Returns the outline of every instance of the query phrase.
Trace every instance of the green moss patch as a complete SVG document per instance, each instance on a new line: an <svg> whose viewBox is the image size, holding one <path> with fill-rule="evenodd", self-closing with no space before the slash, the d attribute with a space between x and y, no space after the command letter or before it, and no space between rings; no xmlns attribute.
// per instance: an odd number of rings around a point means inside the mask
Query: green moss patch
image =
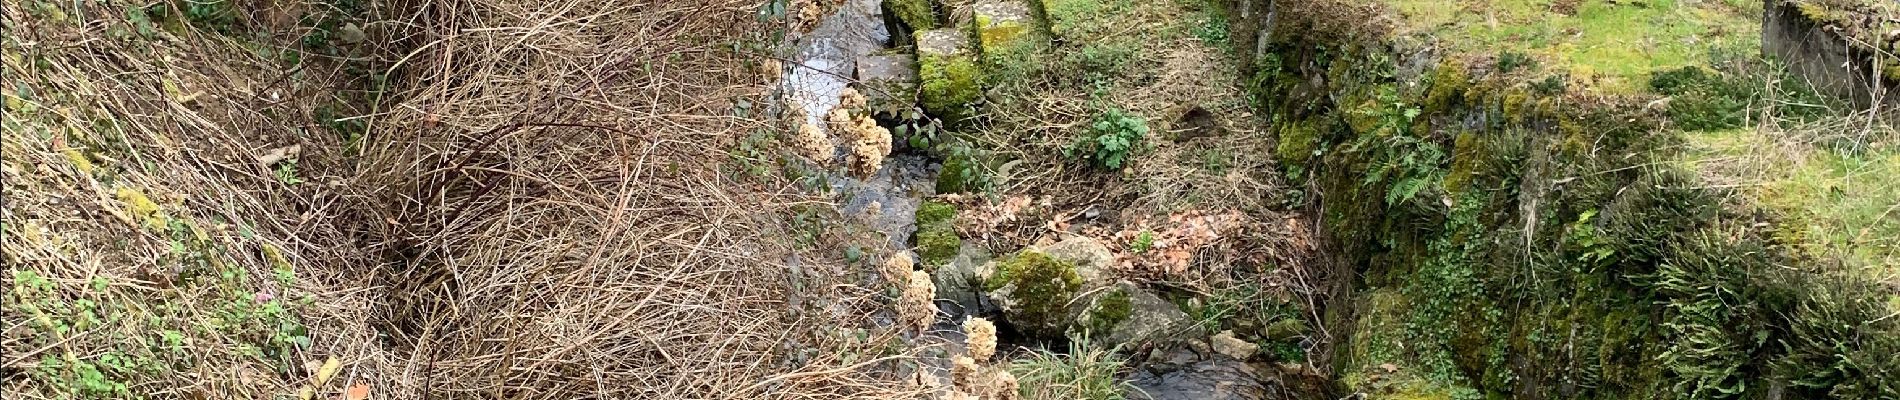
<svg viewBox="0 0 1900 400"><path fill-rule="evenodd" d="M918 39L918 65L921 84L920 102L926 112L954 121L974 115L974 106L982 96L982 74L964 31L953 29L939 29L920 33Z"/></svg>
<svg viewBox="0 0 1900 400"><path fill-rule="evenodd" d="M1000 263L984 284L986 290L993 292L1008 288L1006 314L1007 320L1032 336L1055 338L1063 337L1071 323L1068 313L1069 302L1079 294L1083 282L1073 263L1056 259L1038 251L1025 250Z"/></svg>
<svg viewBox="0 0 1900 400"><path fill-rule="evenodd" d="M933 7L932 0L885 0L881 3L883 8L905 26L913 31L925 31L935 29L939 27L938 19Z"/></svg>
<svg viewBox="0 0 1900 400"><path fill-rule="evenodd" d="M918 228L915 237L918 255L925 266L934 267L946 264L955 258L962 242L954 227L955 208L949 204L931 201L926 201L916 212L916 224Z"/></svg>
<svg viewBox="0 0 1900 400"><path fill-rule="evenodd" d="M1132 315L1132 303L1131 296L1125 289L1117 288L1096 297L1087 312L1083 326L1087 327L1091 333L1106 334L1127 319Z"/></svg>

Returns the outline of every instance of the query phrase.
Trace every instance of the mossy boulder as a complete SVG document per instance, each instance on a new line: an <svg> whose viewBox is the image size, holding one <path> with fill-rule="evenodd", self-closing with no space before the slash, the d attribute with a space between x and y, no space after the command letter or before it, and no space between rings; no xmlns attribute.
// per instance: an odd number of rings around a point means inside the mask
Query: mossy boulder
<svg viewBox="0 0 1900 400"><path fill-rule="evenodd" d="M1130 282L1112 280L1107 269L1113 261L1113 255L1100 242L1084 237L1075 237L1044 248L1025 249L1008 260L990 265L980 270L990 297L1004 311L1005 319L1032 336L1047 338L1088 338L1092 341L1109 346L1194 336L1181 333L1196 328L1189 316L1174 304Z"/></svg>
<svg viewBox="0 0 1900 400"><path fill-rule="evenodd" d="M1042 251L1057 259L1074 264L1078 273L1090 288L1105 287L1111 285L1109 269L1113 267L1115 256L1104 243L1088 237L1077 236L1046 247Z"/></svg>
<svg viewBox="0 0 1900 400"><path fill-rule="evenodd" d="M953 220L956 213L954 206L942 202L927 201L920 206L915 214L917 230L915 237L917 250L920 260L928 269L944 265L954 258L963 243L954 228Z"/></svg>
<svg viewBox="0 0 1900 400"><path fill-rule="evenodd" d="M1202 333L1189 315L1174 304L1130 282L1124 281L1115 284L1113 288L1095 291L1089 298L1088 305L1077 318L1078 322L1070 333L1073 338L1083 335L1082 329L1087 329L1087 336L1098 344L1112 346L1150 342L1165 342L1177 337L1200 337Z"/></svg>
<svg viewBox="0 0 1900 400"><path fill-rule="evenodd" d="M920 101L925 111L933 115L952 121L964 119L974 114L973 108L982 95L982 75L966 31L955 29L937 29L919 33L917 40L919 78L921 82Z"/></svg>
<svg viewBox="0 0 1900 400"><path fill-rule="evenodd" d="M1030 249L1021 251L1008 259L996 264L985 280L985 288L1004 312L1004 318L1024 333L1035 337L1058 338L1067 333L1072 323L1070 310L1072 302L1082 291L1083 281L1073 262L1058 260L1041 251Z"/></svg>
<svg viewBox="0 0 1900 400"><path fill-rule="evenodd" d="M885 0L881 3L884 9L906 27L913 31L922 31L934 29L940 27L932 0Z"/></svg>

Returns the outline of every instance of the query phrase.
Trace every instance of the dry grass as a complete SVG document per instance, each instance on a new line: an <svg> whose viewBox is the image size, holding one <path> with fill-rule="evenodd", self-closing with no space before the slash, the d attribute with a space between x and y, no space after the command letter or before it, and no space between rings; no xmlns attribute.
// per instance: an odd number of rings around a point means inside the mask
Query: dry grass
<svg viewBox="0 0 1900 400"><path fill-rule="evenodd" d="M4 310L4 391L7 398L258 397L294 393L309 374L303 363L335 356L352 362L344 380L367 380L386 357L364 322L372 260L351 244L350 221L328 217L338 213L340 176L342 140L311 121L333 87L351 84L333 63L312 62L293 80L274 55L283 48L187 29L144 28L127 18L134 10L123 5L28 2L5 10L6 112L0 142L6 186L3 223L7 293ZM301 146L294 176L283 162L273 166L258 161L273 149Z"/></svg>
<svg viewBox="0 0 1900 400"><path fill-rule="evenodd" d="M728 155L737 140L771 128L733 111L740 99L758 104L765 90L739 48L768 37L751 1L636 2L438 1L374 3L379 22L363 25L370 42L392 47L354 53L372 76L387 73L390 92L379 99L336 92L355 85L344 74L316 75L321 59L296 68L243 50L255 42L185 28L173 39L117 39L103 26L126 25L125 6L91 6L67 22L9 6L7 26L28 27L7 41L9 75L20 70L34 95L9 99L5 143L7 283L6 397L278 397L294 395L325 358L342 360L344 373L315 393L329 399L350 383L369 383L376 398L894 398L918 395L898 366L912 351L889 327L885 283L843 261L843 243L857 238L841 227L790 224L795 215L835 222L824 199L799 193L782 175L742 175L744 162L776 166L776 159ZM315 122L317 109L341 98L368 135L350 145ZM295 181L255 159L291 143L303 148ZM99 366L106 391L91 393L75 360ZM149 211L128 189L157 200L160 213ZM106 367L119 355L142 361L131 368ZM94 167L90 174L70 157L73 148ZM82 304L95 304L100 321L88 321ZM268 315L238 320L235 311Z"/></svg>
<svg viewBox="0 0 1900 400"><path fill-rule="evenodd" d="M1265 210L1282 188L1270 165L1271 135L1253 128L1260 125L1245 99L1239 72L1220 46L1203 40L1205 25L1206 14L1177 2L1102 2L1103 18L1065 17L1076 22L1075 37L1062 37L1054 47L1004 67L1002 82L992 90L983 125L974 136L979 147L1000 151L1003 157L1020 162L1000 176L1001 192L1049 195L1059 208L1105 206L1123 219L1151 217L1189 210ZM1151 130L1125 169L1107 172L1063 155L1064 149L1087 137L1093 121L1110 109L1144 119ZM1196 112L1213 131L1197 130L1183 117ZM1066 190L1075 187L1091 187L1097 190Z"/></svg>

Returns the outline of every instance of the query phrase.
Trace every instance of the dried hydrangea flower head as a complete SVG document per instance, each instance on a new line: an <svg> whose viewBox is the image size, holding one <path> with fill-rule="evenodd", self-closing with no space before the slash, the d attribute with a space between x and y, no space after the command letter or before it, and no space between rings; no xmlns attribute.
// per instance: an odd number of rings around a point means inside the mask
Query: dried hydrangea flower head
<svg viewBox="0 0 1900 400"><path fill-rule="evenodd" d="M819 164L827 164L835 157L835 148L830 138L817 126L800 121L798 125L797 132L792 139L792 144L795 151Z"/></svg>
<svg viewBox="0 0 1900 400"><path fill-rule="evenodd" d="M935 319L935 307L932 302L935 297L935 287L929 273L920 270L910 271L908 282L897 302L897 307L900 318L905 323L915 332L925 331Z"/></svg>
<svg viewBox="0 0 1900 400"><path fill-rule="evenodd" d="M868 102L866 97L860 93L857 89L851 87L847 87L840 93L840 102L838 107L855 110L861 110L866 107Z"/></svg>
<svg viewBox="0 0 1900 400"><path fill-rule="evenodd" d="M974 389L980 389L985 380L984 369L975 359L965 356L956 356L952 358L951 375L953 385L957 388L975 393L982 393Z"/></svg>
<svg viewBox="0 0 1900 400"><path fill-rule="evenodd" d="M865 115L857 115L849 133L853 139L851 150L851 171L859 177L868 177L875 173L881 166L887 155L893 150L893 139L888 129L877 125L874 119Z"/></svg>
<svg viewBox="0 0 1900 400"><path fill-rule="evenodd" d="M880 271L887 282L903 282L907 283L914 266L914 262L909 255L901 254L897 254L892 256L884 263L882 271Z"/></svg>
<svg viewBox="0 0 1900 400"><path fill-rule="evenodd" d="M987 398L999 400L1017 400L1021 398L1017 378L1004 368L997 367L992 369L988 375L988 382L984 385L982 394L986 394Z"/></svg>
<svg viewBox="0 0 1900 400"><path fill-rule="evenodd" d="M963 327L967 337L966 345L970 356L978 361L987 363L994 354L997 346L996 327L992 322L980 317L972 317L965 321Z"/></svg>

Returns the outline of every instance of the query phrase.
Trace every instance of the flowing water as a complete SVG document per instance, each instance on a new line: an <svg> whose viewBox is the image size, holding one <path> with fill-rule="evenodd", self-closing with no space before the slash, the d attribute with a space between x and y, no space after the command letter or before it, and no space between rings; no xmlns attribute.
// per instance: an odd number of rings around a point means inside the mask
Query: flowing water
<svg viewBox="0 0 1900 400"><path fill-rule="evenodd" d="M787 104L801 107L807 123L824 128L823 117L839 104L839 96L852 80L859 59L887 48L892 35L884 23L879 0L848 0L809 32L789 39L787 46L795 50L784 72L778 91ZM885 234L896 249L908 248L908 241L915 230L914 215L923 198L933 194L935 172L940 167L924 156L909 154L896 154L887 159L880 170L868 178L860 179L838 173L830 174L828 181L831 191L839 195L839 211L844 215L858 217L873 228ZM826 160L833 165L842 165L842 159ZM848 153L841 146L836 153L842 155Z"/></svg>

